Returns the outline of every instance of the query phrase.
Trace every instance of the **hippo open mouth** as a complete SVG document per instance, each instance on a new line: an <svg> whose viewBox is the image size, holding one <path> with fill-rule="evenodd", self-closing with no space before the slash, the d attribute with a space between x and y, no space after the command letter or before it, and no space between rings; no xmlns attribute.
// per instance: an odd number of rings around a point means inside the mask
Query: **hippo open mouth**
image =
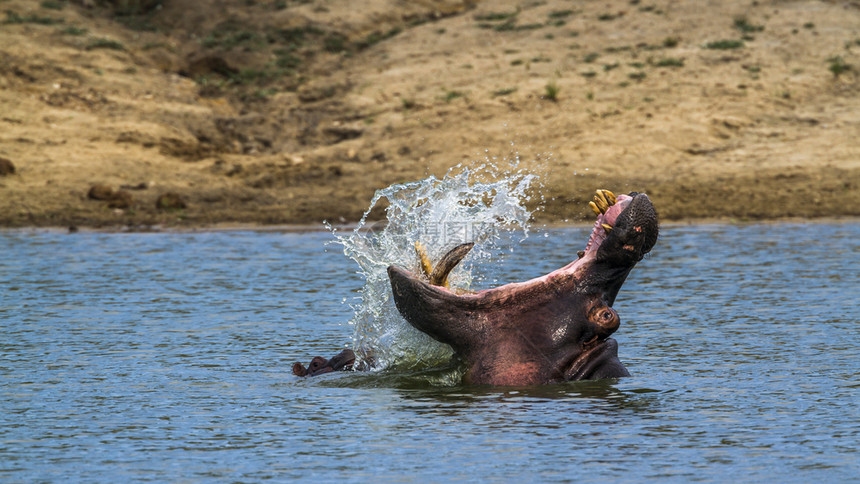
<svg viewBox="0 0 860 484"><path fill-rule="evenodd" d="M425 275L413 274L392 265L388 270L396 307L411 325L439 341L450 345L467 366L466 382L477 384L517 385L628 376L628 372L617 357L617 342L609 336L619 328L620 319L612 306L621 287L632 269L656 243L658 232L657 214L648 196L637 192L616 196L607 190L599 190L590 205L598 216L586 246L575 261L553 272L525 282L513 283L468 294L458 294L446 287L447 275L466 254L471 245L465 244L452 250L431 270L429 262L422 256Z"/></svg>

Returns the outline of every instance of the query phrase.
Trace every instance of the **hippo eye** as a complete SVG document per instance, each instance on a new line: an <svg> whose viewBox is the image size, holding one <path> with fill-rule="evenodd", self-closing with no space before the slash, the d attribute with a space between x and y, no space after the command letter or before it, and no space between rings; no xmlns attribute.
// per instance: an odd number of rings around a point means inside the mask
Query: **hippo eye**
<svg viewBox="0 0 860 484"><path fill-rule="evenodd" d="M607 311L602 311L601 318L604 320L608 320L612 318L612 316L611 312Z"/></svg>

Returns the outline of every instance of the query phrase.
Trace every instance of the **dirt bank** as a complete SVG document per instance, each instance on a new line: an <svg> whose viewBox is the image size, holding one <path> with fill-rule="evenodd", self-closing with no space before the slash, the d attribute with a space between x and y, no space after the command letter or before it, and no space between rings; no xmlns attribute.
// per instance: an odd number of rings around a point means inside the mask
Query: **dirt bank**
<svg viewBox="0 0 860 484"><path fill-rule="evenodd" d="M275 1L219 0L165 0L161 2L84 2L0 0L0 143L0 226L204 225L228 222L275 224L357 220L377 188L444 172L456 164L519 157L522 166L543 173L545 207L537 216L549 222L591 217L585 203L595 188L648 191L664 218L758 218L860 216L860 3L849 1L695 1L515 2L356 0Z"/></svg>

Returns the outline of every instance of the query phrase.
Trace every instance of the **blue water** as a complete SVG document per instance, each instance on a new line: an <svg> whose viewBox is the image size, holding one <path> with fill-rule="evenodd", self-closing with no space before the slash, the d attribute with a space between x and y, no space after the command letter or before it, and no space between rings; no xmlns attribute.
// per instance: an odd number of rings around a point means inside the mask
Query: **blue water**
<svg viewBox="0 0 860 484"><path fill-rule="evenodd" d="M351 343L350 305L362 284L351 261L329 245L330 233L231 232L144 234L2 232L0 241L0 482L240 481L444 481L453 479L490 481L685 482L692 481L845 482L860 478L860 222L798 224L665 226L652 255L635 268L614 305L623 321L617 334L620 356L634 376L625 379L520 388L466 387L444 382L444 368L404 373L340 373L304 380L291 375L290 364L318 355L330 356ZM492 275L506 282L533 277L567 263L586 242L587 229L569 227L530 237Z"/></svg>

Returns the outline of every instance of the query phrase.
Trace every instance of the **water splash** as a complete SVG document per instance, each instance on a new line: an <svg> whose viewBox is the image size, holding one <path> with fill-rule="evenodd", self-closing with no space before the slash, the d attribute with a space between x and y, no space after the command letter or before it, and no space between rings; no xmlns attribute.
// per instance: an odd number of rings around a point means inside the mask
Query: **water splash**
<svg viewBox="0 0 860 484"><path fill-rule="evenodd" d="M483 262L496 261L528 235L533 209L526 208L540 182L537 175L518 168L516 160L508 167L501 168L490 162L476 167L456 166L440 179L433 176L414 182L393 185L377 191L357 227L349 234L341 235L330 226L338 244L342 245L345 254L356 262L365 281L357 302L352 305L355 314L349 323L354 326L353 345L359 365L381 369L393 367L411 369L438 364L450 358L450 348L413 328L404 320L395 307L386 268L394 264L416 273L421 270L414 246L419 241L426 247L429 258L435 262L450 249L462 243L475 242L475 246L466 258L449 276L450 286L467 289L482 278L473 270ZM367 218L373 208L387 202L386 223L368 223Z"/></svg>

